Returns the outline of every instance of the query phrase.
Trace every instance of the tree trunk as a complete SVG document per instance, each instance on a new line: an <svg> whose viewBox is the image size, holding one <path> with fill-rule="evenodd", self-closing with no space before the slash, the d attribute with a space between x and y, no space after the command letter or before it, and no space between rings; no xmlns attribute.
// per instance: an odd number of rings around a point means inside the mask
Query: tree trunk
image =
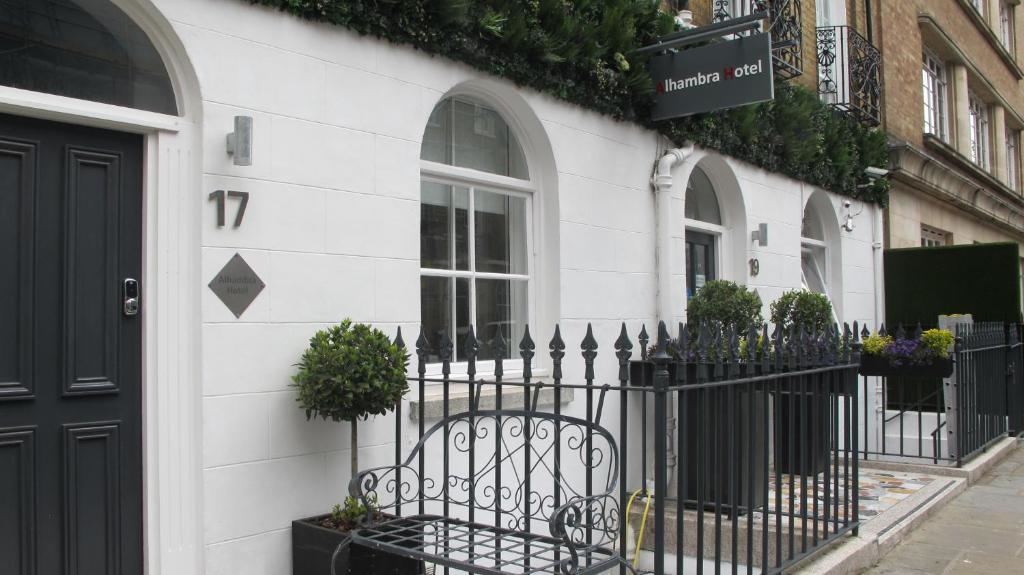
<svg viewBox="0 0 1024 575"><path fill-rule="evenodd" d="M355 477L359 470L358 463L358 421L354 418L351 422L351 477Z"/></svg>

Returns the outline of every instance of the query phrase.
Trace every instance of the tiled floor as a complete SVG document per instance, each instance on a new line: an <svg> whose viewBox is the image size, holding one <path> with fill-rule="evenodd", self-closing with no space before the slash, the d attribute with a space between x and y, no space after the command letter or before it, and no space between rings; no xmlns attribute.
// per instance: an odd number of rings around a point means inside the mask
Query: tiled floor
<svg viewBox="0 0 1024 575"><path fill-rule="evenodd" d="M975 484L913 532L868 573L874 575L974 574L981 575L1024 574L1024 449L1018 449Z"/></svg>
<svg viewBox="0 0 1024 575"><path fill-rule="evenodd" d="M867 521L902 501L933 481L934 477L902 473L861 469L859 481L859 507L861 521ZM823 508L826 492L824 475L818 475L817 499L819 503L819 515L823 514ZM801 488L800 477L794 477L794 514L799 515L801 511ZM781 478L781 491L783 504L788 512L789 476L784 474ZM769 489L769 506L774 506L776 485L772 474ZM807 506L813 507L814 488L809 483ZM844 489L844 478L840 476L838 484L840 491ZM834 499L835 482L831 481L830 494Z"/></svg>

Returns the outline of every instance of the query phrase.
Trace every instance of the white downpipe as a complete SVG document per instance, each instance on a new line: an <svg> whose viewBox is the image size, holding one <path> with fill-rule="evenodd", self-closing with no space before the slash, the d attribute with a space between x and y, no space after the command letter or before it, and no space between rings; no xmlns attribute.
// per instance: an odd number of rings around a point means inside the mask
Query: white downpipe
<svg viewBox="0 0 1024 575"><path fill-rule="evenodd" d="M670 149L659 159L653 181L655 193L656 227L657 304L657 316L659 321L664 321L672 329L671 325L673 316L672 301L672 281L671 238L672 223L671 218L671 192L673 181L671 170L677 163L681 162L693 152L693 146Z"/></svg>
<svg viewBox="0 0 1024 575"><path fill-rule="evenodd" d="M693 152L693 145L685 148L676 148L668 150L658 161L652 181L655 194L656 230L657 313L658 321L664 321L671 331L673 314L672 299L672 234L671 193L673 182L671 171L676 164L681 162ZM668 453L665 453L668 481L670 485L672 481L676 466L676 451L675 447L676 423L674 401L668 401L666 415L666 426Z"/></svg>

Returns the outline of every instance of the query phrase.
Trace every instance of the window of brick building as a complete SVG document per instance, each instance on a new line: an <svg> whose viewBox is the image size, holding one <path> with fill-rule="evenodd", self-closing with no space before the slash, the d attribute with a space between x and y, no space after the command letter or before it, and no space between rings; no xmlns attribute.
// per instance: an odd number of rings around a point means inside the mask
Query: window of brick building
<svg viewBox="0 0 1024 575"><path fill-rule="evenodd" d="M1019 150L1020 136L1020 131L1007 126L1006 129L1006 159L1007 163L1006 180L1007 185L1015 191L1021 192L1020 177L1020 154Z"/></svg>
<svg viewBox="0 0 1024 575"><path fill-rule="evenodd" d="M978 13L984 16L985 12L985 0L970 0L970 3Z"/></svg>
<svg viewBox="0 0 1024 575"><path fill-rule="evenodd" d="M971 92L969 96L970 130L970 159L980 167L986 170L990 169L990 133L988 108L985 102Z"/></svg>
<svg viewBox="0 0 1024 575"><path fill-rule="evenodd" d="M922 82L923 92L924 132L935 135L944 141L948 141L947 118L947 98L948 84L946 67L942 61L930 52L926 51L923 54Z"/></svg>
<svg viewBox="0 0 1024 575"><path fill-rule="evenodd" d="M1012 4L1007 0L1000 0L999 21L999 29L1000 39L1003 45L1008 51L1013 52L1014 26L1014 9Z"/></svg>
<svg viewBox="0 0 1024 575"><path fill-rule="evenodd" d="M951 245L951 233L923 224L921 226L921 247L930 247Z"/></svg>

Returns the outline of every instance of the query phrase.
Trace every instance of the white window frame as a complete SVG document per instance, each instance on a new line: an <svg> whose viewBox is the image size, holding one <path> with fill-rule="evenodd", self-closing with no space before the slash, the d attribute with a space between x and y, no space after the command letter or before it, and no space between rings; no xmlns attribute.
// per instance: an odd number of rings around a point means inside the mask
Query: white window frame
<svg viewBox="0 0 1024 575"><path fill-rule="evenodd" d="M539 188L534 180L524 180L426 160L420 160L420 181L469 188L468 249L471 270L440 269L421 267L419 277L470 278L470 319L479 340L489 339L492 334L482 334L477 331L476 320L476 279L507 279L527 282L526 323L532 325L536 316L536 296L535 229L534 222L536 215L534 197ZM475 190L522 198L525 202L525 232L526 274L510 274L475 271L475 224L473 214ZM507 341L511 357L504 361L505 371L514 373L522 370L522 360L518 356L519 341ZM455 348L455 356L450 366L455 379L467 371L468 363L459 359L461 342L455 340L455 334L450 334ZM494 373L494 360L477 361L477 369L480 374ZM435 376L441 373L442 366L441 362L427 364L427 376ZM451 298L453 327L456 319L456 300L454 292ZM454 239L454 218L450 225ZM453 240L451 250L456 249Z"/></svg>
<svg viewBox="0 0 1024 575"><path fill-rule="evenodd" d="M1005 130L1006 136L1006 161L1007 165L1006 174L1006 184L1013 190L1019 193L1021 192L1020 172L1020 131L1010 126L1006 126Z"/></svg>
<svg viewBox="0 0 1024 575"><path fill-rule="evenodd" d="M949 232L924 224L921 224L920 228L921 244L922 247L937 247L950 245L950 236Z"/></svg>
<svg viewBox="0 0 1024 575"><path fill-rule="evenodd" d="M803 259L805 255L809 255L814 271L818 278L824 291L823 295L832 303L831 291L829 281L831 269L829 246L826 240L806 237L801 234L800 240L801 244L800 262L801 276L801 286L806 292L819 293L812 289L803 267ZM838 313L833 303L832 308L832 318L834 323L839 324ZM809 201L805 206L803 218L805 218L808 210L814 210L813 204ZM822 229L823 235L828 238L826 231ZM816 214L820 223L822 218ZM801 233L804 227L801 226Z"/></svg>
<svg viewBox="0 0 1024 575"><path fill-rule="evenodd" d="M924 132L935 135L944 142L948 142L948 76L947 69L943 61L929 51L924 50L922 60L922 88L924 123Z"/></svg>
<svg viewBox="0 0 1024 575"><path fill-rule="evenodd" d="M991 152L989 112L987 103L971 91L969 94L970 158L977 165L986 171L991 169Z"/></svg>
<svg viewBox="0 0 1024 575"><path fill-rule="evenodd" d="M975 10L984 18L985 12L985 5L984 0L970 0L970 3Z"/></svg>
<svg viewBox="0 0 1024 575"><path fill-rule="evenodd" d="M999 36L1002 44L1012 55L1014 47L1014 6L1007 0L1000 0L999 11Z"/></svg>

